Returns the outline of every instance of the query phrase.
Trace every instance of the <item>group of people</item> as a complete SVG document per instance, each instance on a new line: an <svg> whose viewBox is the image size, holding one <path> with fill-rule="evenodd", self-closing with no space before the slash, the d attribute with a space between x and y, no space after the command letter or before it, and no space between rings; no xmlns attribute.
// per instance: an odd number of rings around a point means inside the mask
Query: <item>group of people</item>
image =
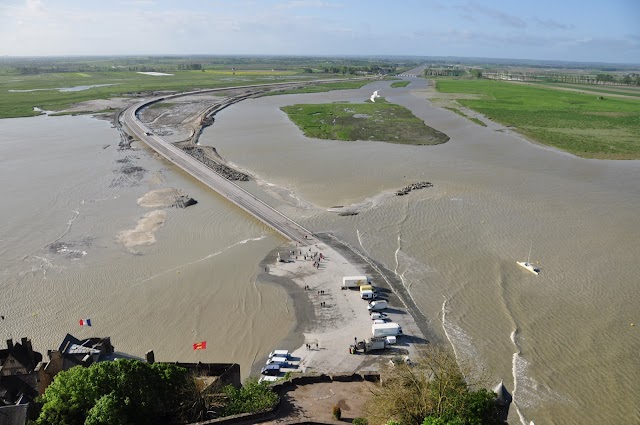
<svg viewBox="0 0 640 425"><path fill-rule="evenodd" d="M307 350L311 350L313 347L313 345L315 345L315 349L318 349L319 347L317 342L316 342L312 344L311 343L307 343L305 344L307 349Z"/></svg>

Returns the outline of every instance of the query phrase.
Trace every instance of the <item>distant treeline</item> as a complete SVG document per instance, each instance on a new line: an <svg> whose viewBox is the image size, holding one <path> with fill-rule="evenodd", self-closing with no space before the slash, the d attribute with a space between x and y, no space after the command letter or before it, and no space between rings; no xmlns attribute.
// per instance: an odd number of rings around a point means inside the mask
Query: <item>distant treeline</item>
<svg viewBox="0 0 640 425"><path fill-rule="evenodd" d="M477 78L482 78L499 80L531 82L550 82L559 83L582 84L625 85L640 86L640 72L632 72L612 74L603 72L593 73L580 72L577 70L568 70L565 72L547 72L539 70L529 72L525 71L486 69L473 68L469 66L454 64L437 63L427 66L423 72L423 76L447 76L462 77L467 76Z"/></svg>
<svg viewBox="0 0 640 425"><path fill-rule="evenodd" d="M508 68L514 68L523 67L541 69L563 69L586 70L606 72L633 72L637 70L640 64L616 64L597 62L574 62L568 61L546 60L511 59L491 58L467 58L445 57L440 58L428 57L421 61L422 64L427 63L435 67L442 66L468 66L485 69Z"/></svg>
<svg viewBox="0 0 640 425"><path fill-rule="evenodd" d="M468 73L468 71L466 68L462 68L456 65L445 65L441 66L434 67L430 66L424 70L424 76L462 76Z"/></svg>
<svg viewBox="0 0 640 425"><path fill-rule="evenodd" d="M180 57L174 56L150 56L148 57L40 57L18 58L8 57L0 58L0 72L8 72L24 74L79 72L103 72L126 71L143 72L154 71L161 72L185 70L228 69L262 70L267 69L343 74L386 74L401 69L407 69L420 65L419 61L381 58L358 58L340 57L336 58L310 57L275 57L239 57L199 56Z"/></svg>
<svg viewBox="0 0 640 425"><path fill-rule="evenodd" d="M396 66L391 66L383 67L375 65L371 65L369 66L324 66L321 68L323 73L344 74L354 75L357 74L384 74L384 75L395 72L397 68ZM304 70L308 72L312 71L309 67Z"/></svg>
<svg viewBox="0 0 640 425"><path fill-rule="evenodd" d="M617 75L605 73L599 73L594 75L567 73L549 73L505 72L483 72L482 77L490 79L496 79L512 81L541 82L572 83L570 84L595 84L618 85L631 85L640 86L640 73L630 73L623 75Z"/></svg>

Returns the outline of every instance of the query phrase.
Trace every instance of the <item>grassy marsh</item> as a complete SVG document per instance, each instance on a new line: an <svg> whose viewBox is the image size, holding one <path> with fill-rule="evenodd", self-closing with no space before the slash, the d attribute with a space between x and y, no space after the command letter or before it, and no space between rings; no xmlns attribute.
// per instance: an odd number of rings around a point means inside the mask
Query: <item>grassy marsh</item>
<svg viewBox="0 0 640 425"><path fill-rule="evenodd" d="M380 98L374 103L369 102L360 104L348 103L316 104L299 104L287 106L281 108L289 117L304 133L306 137L348 141L363 140L381 141L390 143L420 145L431 145L443 143L450 139L447 135L428 126L404 107L388 103Z"/></svg>
<svg viewBox="0 0 640 425"><path fill-rule="evenodd" d="M410 81L398 81L393 83L392 83L390 87L393 88L407 87L410 83Z"/></svg>
<svg viewBox="0 0 640 425"><path fill-rule="evenodd" d="M444 106L444 109L447 109L463 117L468 119L473 122L479 125L486 127L487 125L483 122L477 118L468 116L463 112L460 109L453 107Z"/></svg>

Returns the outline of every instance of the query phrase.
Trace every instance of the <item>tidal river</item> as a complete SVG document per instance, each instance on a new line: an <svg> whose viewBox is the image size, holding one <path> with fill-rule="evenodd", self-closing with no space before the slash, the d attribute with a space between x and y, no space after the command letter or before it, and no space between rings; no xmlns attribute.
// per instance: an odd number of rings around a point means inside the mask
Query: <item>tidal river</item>
<svg viewBox="0 0 640 425"><path fill-rule="evenodd" d="M435 331L432 340L452 346L460 363L470 363L472 376L485 376L491 386L502 380L516 396L509 423L636 423L640 418L637 398L640 388L639 284L634 270L640 256L640 163L584 160L535 145L493 127L483 128L451 112L430 106L424 80L415 80L407 88L389 89L389 82L377 82L359 90L271 97L242 102L218 113L215 124L204 132L200 143L214 145L222 156L258 179L242 185L313 231L329 231L381 262L400 276ZM283 288L254 282L259 260L285 240L145 149L118 151L118 133L106 122L86 117L40 117L0 121L0 247L2 338L29 336L40 352L57 347L67 331L79 337L109 335L118 351L141 357L151 348L159 361L234 361L240 363L245 377L253 361L274 348L293 326L293 307ZM428 124L452 137L445 145L416 147L372 142L344 142L306 139L278 108L285 104L367 100L374 89L390 101L406 106ZM137 202L152 190L178 188L200 201L186 210ZM416 181L431 181L435 186L396 198L394 190ZM526 259L531 247L531 258L543 271L536 277L515 264ZM358 216L341 217L329 209L341 205L360 211ZM207 339L209 349L194 352L190 344ZM77 325L80 318L92 318L93 328Z"/></svg>
<svg viewBox="0 0 640 425"><path fill-rule="evenodd" d="M585 160L530 143L495 126L484 128L450 112L430 105L425 80L415 80L407 88L390 89L388 81L371 84L360 90L270 97L243 102L219 113L215 125L207 130L200 142L215 146L221 155L263 182L258 190L270 193L276 206L312 230L329 231L378 260L400 276L442 342L451 344L460 362L469 364L475 377L484 375L492 385L502 380L517 399L510 413L510 422L571 424L602 423L634 423L639 421L640 365L637 354L640 349L640 290L636 270L640 253L640 161L621 162ZM284 104L346 101L363 102L374 90L391 102L406 106L429 125L451 136L450 142L437 146L406 146L373 142L346 142L306 139L279 109ZM399 198L391 192L417 181L431 181L435 186ZM538 277L517 266L516 261L525 261L531 248L531 260L543 270ZM360 210L360 215L344 217L327 210L340 205Z"/></svg>

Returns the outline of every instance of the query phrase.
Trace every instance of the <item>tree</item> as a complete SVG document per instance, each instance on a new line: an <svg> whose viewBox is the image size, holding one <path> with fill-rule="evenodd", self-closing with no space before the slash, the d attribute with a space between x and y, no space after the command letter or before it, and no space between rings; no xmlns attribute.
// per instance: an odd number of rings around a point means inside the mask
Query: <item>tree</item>
<svg viewBox="0 0 640 425"><path fill-rule="evenodd" d="M495 404L496 394L485 389L474 390L466 381L455 359L447 352L434 348L428 348L412 366L402 363L392 367L386 367L381 374L381 385L370 400L366 407L371 425L383 424L390 420L396 421L405 425L486 425L500 424Z"/></svg>
<svg viewBox="0 0 640 425"><path fill-rule="evenodd" d="M186 417L187 405L187 393L192 392L193 380L187 370L173 365L144 363L136 360L123 360L96 363L87 368L77 366L57 374L54 381L46 390L41 399L43 406L40 414L36 421L38 425L56 424L67 425L140 424L152 424L161 423L181 416Z"/></svg>
<svg viewBox="0 0 640 425"><path fill-rule="evenodd" d="M470 69L469 72L474 78L481 79L483 74L481 69Z"/></svg>
<svg viewBox="0 0 640 425"><path fill-rule="evenodd" d="M601 73L597 74L596 79L597 82L612 82L614 81L614 77L610 74Z"/></svg>

